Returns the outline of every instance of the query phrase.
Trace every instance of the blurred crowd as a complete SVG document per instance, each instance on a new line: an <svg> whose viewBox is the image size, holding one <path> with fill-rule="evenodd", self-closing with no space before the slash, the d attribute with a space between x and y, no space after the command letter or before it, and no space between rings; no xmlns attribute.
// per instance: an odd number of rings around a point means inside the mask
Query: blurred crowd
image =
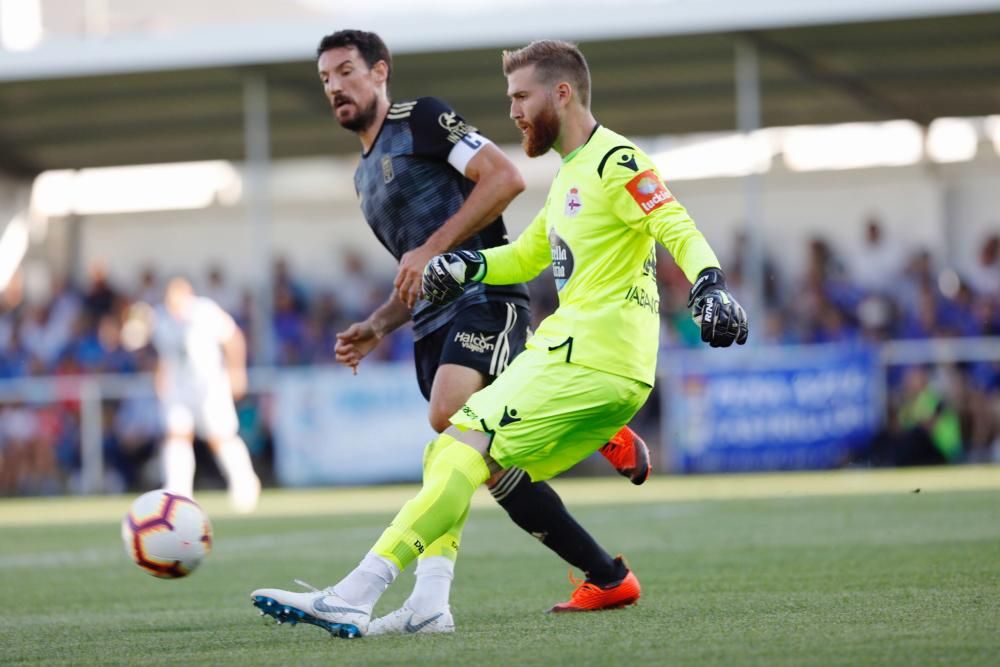
<svg viewBox="0 0 1000 667"><path fill-rule="evenodd" d="M894 340L915 341L946 338L1000 336L1000 234L994 233L981 240L974 263L962 267L937 264L928 248L908 248L904 239L888 239L878 219L870 218L863 227L863 238L850 248L835 248L827 239L810 239L803 271L791 276L765 247L763 255L765 315L763 323L752 323L752 334L760 342L779 345L832 343L879 344ZM878 465L898 465L1000 459L1000 358L962 363L913 366L891 365L886 368L890 421L874 441L863 462ZM699 332L693 325L686 309L688 282L667 255L660 263L663 328L666 346L698 346ZM746 297L745 277L746 237L737 236L732 257L725 263L728 281L735 294Z"/></svg>
<svg viewBox="0 0 1000 667"><path fill-rule="evenodd" d="M137 303L158 304L168 277L149 265L129 285L113 282L102 264L90 268L86 282L80 286L58 275L50 277L42 299L25 289L24 278L19 272L0 296L0 387L10 387L17 379L31 377L65 378L98 374L152 373L157 362L150 346L131 348L127 345L129 310ZM349 251L343 258L342 276L331 285L309 285L295 275L287 259L275 259L270 294L273 306L271 329L274 352L273 359L254 359L255 300L252 290L231 283L220 266L210 266L202 277L192 276L198 294L211 298L231 314L248 338L249 364L295 366L334 363L335 333L364 318L391 293L392 274L372 275L360 255ZM30 403L10 397L0 396L0 494L45 494L80 489L80 403L72 391L66 400ZM151 383L146 392L103 401L104 454L110 475L109 490L139 489L158 478L155 453L164 429ZM269 396L251 395L237 405L241 433L266 477L270 464ZM365 363L411 359L412 337L408 326L387 337ZM210 456L198 470L213 478L213 463Z"/></svg>
<svg viewBox="0 0 1000 667"><path fill-rule="evenodd" d="M908 249L897 239L887 239L877 219L866 223L864 238L847 252L818 237L810 241L804 270L795 275L766 249L763 257L766 312L763 322L753 322L752 335L759 343L794 344L925 339L944 337L1000 336L1000 234L983 239L975 264L965 267L937 266L929 249ZM116 284L100 265L92 267L83 285L53 275L44 298L27 298L19 275L0 296L0 383L31 376L72 376L101 373L128 374L153 370L155 360L149 348L127 349L121 333L130 308L135 302L158 303L166 277L150 265L129 284ZM871 451L869 463L892 465L927 462L989 459L992 447L1000 453L1000 363L986 361L928 368L891 368L889 380L892 420ZM294 366L333 363L334 334L371 313L391 292L392 274L373 272L361 255L349 251L343 258L341 278L330 284L307 284L285 258L275 260L272 273L274 359L251 359L249 363ZM75 395L56 402L33 405L7 397L0 401L0 494L43 494L75 489L79 482L79 404ZM141 487L144 477L155 479L155 449L163 430L152 394L104 401L105 456L115 479L111 490ZM664 348L698 346L700 336L685 307L689 284L668 255L658 261ZM215 300L235 318L248 337L249 349L254 350L255 297L249 289L230 283L221 267L211 266L202 277L192 277L198 292ZM240 403L241 432L265 472L270 443L267 397L257 395ZM383 341L369 361L406 361L412 357L412 337L407 326ZM725 265L731 289L739 296L745 291L746 238L739 236ZM550 275L544 274L531 283L535 324L555 307L556 296ZM652 397L639 419L655 439L658 401Z"/></svg>

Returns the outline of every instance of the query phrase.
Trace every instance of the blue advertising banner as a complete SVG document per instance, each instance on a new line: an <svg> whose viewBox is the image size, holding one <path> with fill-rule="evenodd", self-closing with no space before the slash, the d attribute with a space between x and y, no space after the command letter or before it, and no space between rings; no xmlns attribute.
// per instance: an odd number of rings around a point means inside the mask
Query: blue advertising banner
<svg viewBox="0 0 1000 667"><path fill-rule="evenodd" d="M672 468L679 472L720 472L831 468L842 464L854 452L865 446L880 426L883 413L878 357L874 348L856 345L820 345L812 346L665 353L661 362L665 367L661 392L664 442Z"/></svg>

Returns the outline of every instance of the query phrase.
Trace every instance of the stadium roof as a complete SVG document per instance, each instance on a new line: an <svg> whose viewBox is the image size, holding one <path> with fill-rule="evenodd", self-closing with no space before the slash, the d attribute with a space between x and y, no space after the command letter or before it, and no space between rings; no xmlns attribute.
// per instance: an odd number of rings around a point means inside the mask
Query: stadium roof
<svg viewBox="0 0 1000 667"><path fill-rule="evenodd" d="M193 28L145 38L118 36L100 41L52 40L27 53L0 53L0 170L27 175L47 169L244 157L244 82L247 71L263 75L269 88L272 156L289 157L357 151L357 139L335 126L315 75L313 47L322 34L344 26L365 26L380 32L394 51L393 98L432 94L446 99L496 141L518 140L508 117L498 50L545 36L579 40L593 68L596 117L617 130L634 136L732 129L735 125L734 42L745 39L758 46L764 126L907 118L925 124L935 117L995 114L1000 106L1000 2L983 0L914 0L878 3L856 0L829 3L666 0L624 3L609 15L604 2L545 3L509 0L503 12L475 4L463 13L426 10L420 18L403 10L411 2L379 2L380 14L360 9L317 19Z"/></svg>

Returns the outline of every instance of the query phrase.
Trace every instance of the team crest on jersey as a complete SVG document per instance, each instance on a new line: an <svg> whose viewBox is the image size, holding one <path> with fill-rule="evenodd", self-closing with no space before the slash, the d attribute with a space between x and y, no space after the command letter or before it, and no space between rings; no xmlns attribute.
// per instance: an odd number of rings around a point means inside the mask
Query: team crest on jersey
<svg viewBox="0 0 1000 667"><path fill-rule="evenodd" d="M385 185L389 183L394 179L394 173L391 155L384 155L381 162L384 181Z"/></svg>
<svg viewBox="0 0 1000 667"><path fill-rule="evenodd" d="M549 230L549 238L552 262L552 271L556 286L557 291L561 290L572 275L574 267L574 260L572 252L564 240L556 233L555 228Z"/></svg>
<svg viewBox="0 0 1000 667"><path fill-rule="evenodd" d="M661 206L674 200L672 195L654 171L650 169L638 174L625 185L626 189L637 203L646 215Z"/></svg>
<svg viewBox="0 0 1000 667"><path fill-rule="evenodd" d="M565 203L564 214L568 217L573 217L578 214L582 206L582 202L578 188L573 187L567 192Z"/></svg>

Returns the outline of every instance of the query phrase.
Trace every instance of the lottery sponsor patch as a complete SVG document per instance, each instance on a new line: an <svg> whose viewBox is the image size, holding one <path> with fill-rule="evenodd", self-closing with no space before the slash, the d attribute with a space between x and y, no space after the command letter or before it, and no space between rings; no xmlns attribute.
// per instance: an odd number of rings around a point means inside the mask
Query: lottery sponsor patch
<svg viewBox="0 0 1000 667"><path fill-rule="evenodd" d="M672 195L654 171L650 169L640 173L627 183L625 187L640 207L644 213L648 214L659 207L674 200Z"/></svg>

